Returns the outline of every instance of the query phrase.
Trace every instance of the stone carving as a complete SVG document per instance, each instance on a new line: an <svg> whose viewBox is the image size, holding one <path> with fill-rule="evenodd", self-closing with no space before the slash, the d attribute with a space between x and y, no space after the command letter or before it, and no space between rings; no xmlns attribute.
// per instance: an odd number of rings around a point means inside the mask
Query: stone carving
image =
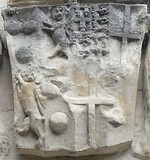
<svg viewBox="0 0 150 160"><path fill-rule="evenodd" d="M53 132L57 134L63 134L67 128L68 126L68 119L67 115L62 112L57 112L53 114L50 119L50 127Z"/></svg>
<svg viewBox="0 0 150 160"><path fill-rule="evenodd" d="M110 154L128 149L133 141L133 126L139 70L141 61L141 49L145 33L147 32L149 17L146 10L148 6L142 5L115 3L94 3L84 4L73 0L65 4L56 6L33 6L29 8L11 8L4 11L3 15L5 22L5 29L8 33L7 40L12 69L12 73L14 96L15 126L17 137L16 143L21 154L32 154L38 156L48 157L57 156L77 156L99 154Z"/></svg>
<svg viewBox="0 0 150 160"><path fill-rule="evenodd" d="M23 64L31 62L33 59L33 55L31 50L30 52L30 49L21 48L17 51L16 56L16 58L19 63Z"/></svg>
<svg viewBox="0 0 150 160"><path fill-rule="evenodd" d="M1 137L0 138L0 155L7 156L9 155L10 149L8 137L4 134L0 133Z"/></svg>
<svg viewBox="0 0 150 160"><path fill-rule="evenodd" d="M38 142L37 140L36 146L37 148L41 148L44 142L44 126L43 126L45 118L44 117L43 106L41 102L42 95L41 97L40 92L36 84L35 83L35 75L33 74L23 74L17 76L17 83L16 88L17 86L17 91L20 103L26 116L27 116L24 120L23 124L23 128L17 130L18 133L23 135L26 134L27 131L28 133L29 127L35 132L38 137Z"/></svg>
<svg viewBox="0 0 150 160"><path fill-rule="evenodd" d="M36 21L31 20L26 22L22 25L22 31L23 33L29 35L27 34L31 34L36 31L37 25Z"/></svg>
<svg viewBox="0 0 150 160"><path fill-rule="evenodd" d="M108 28L108 5L100 5L96 4L88 6L84 5L78 6L78 4L75 0L70 7L63 6L57 7L53 9L51 17L52 17L51 22L50 20L45 22L43 22L44 26L43 29L46 33L50 34L53 38L56 48L54 48L54 52L53 56L59 51L63 52L63 50L71 45L78 43L84 46L85 47L87 47L91 45L94 47L89 50L80 51L80 53L84 55L84 57L86 57L90 54L94 54L96 55L100 54L105 55L109 52L107 46L104 41L107 41ZM99 50L96 46L99 42L100 40L102 43L102 51ZM97 38L96 35L97 33L102 33Z"/></svg>

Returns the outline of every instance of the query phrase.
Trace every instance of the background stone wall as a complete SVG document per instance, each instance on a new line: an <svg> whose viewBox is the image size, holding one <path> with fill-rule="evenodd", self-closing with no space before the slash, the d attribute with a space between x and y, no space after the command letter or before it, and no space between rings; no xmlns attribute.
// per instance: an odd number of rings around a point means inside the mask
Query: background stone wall
<svg viewBox="0 0 150 160"><path fill-rule="evenodd" d="M0 12L7 7L8 0L0 0ZM3 21L1 15L0 18L0 31L3 27Z"/></svg>
<svg viewBox="0 0 150 160"><path fill-rule="evenodd" d="M11 76L9 58L6 56L4 56L4 61L2 69L0 71L0 160L78 160L76 159L81 160L139 160L136 158L132 157L131 151L130 150L126 152L121 153L107 156L92 156L76 158L67 157L57 158L45 158L29 157L19 156L17 152L15 143L14 141L16 137L15 137L13 125L13 95L11 81Z"/></svg>
<svg viewBox="0 0 150 160"><path fill-rule="evenodd" d="M4 57L4 61L3 66L0 70L0 160L59 160L74 160L78 159L85 160L138 160L138 159L131 156L132 155L130 150L126 152L108 156L93 156L77 158L71 158L67 157L61 158L40 158L19 156L17 152L15 143L14 141L16 137L15 136L13 124L13 116L14 118L13 111L13 94L12 90L11 73L9 58L9 57L5 55ZM0 0L0 11L6 8L8 1L6 0ZM1 15L0 18L0 31L3 31L3 21Z"/></svg>

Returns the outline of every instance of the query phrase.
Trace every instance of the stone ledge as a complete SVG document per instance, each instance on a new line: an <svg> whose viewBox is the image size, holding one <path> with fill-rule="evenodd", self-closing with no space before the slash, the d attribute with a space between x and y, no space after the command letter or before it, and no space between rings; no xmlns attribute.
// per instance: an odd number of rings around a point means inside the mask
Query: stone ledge
<svg viewBox="0 0 150 160"><path fill-rule="evenodd" d="M52 0L48 0L50 1L46 0L42 0L44 1L38 0L34 1L30 0L24 1L19 1L15 0L13 1L12 1L8 4L12 7L26 6L33 5L54 5L61 4L65 2L64 0L56 0L58 1Z"/></svg>
<svg viewBox="0 0 150 160"><path fill-rule="evenodd" d="M72 0L42 0L44 1L40 0L25 0L27 1L23 0L11 0L9 4L10 6L15 7L23 6L34 5L54 5L66 3L70 1L74 1ZM78 0L79 3L118 3L133 4L147 4L148 2L148 0Z"/></svg>

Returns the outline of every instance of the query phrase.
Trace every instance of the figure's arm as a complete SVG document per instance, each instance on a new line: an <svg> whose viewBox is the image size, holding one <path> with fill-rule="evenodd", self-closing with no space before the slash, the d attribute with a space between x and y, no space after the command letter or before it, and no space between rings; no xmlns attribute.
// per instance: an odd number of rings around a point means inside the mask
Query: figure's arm
<svg viewBox="0 0 150 160"><path fill-rule="evenodd" d="M17 85L15 85L18 97L19 100L21 101L23 98L21 87L19 80L17 79L15 84Z"/></svg>
<svg viewBox="0 0 150 160"><path fill-rule="evenodd" d="M20 84L24 84L25 82L20 74L17 76L17 78Z"/></svg>
<svg viewBox="0 0 150 160"><path fill-rule="evenodd" d="M40 90L37 89L35 92L36 97L40 102L41 103L45 101L46 99L46 97L41 94ZM42 106L44 106L43 104Z"/></svg>
<svg viewBox="0 0 150 160"><path fill-rule="evenodd" d="M43 24L45 27L52 28L53 26L51 23L47 22L43 22Z"/></svg>
<svg viewBox="0 0 150 160"><path fill-rule="evenodd" d="M44 109L45 109L44 104L42 103L43 98L46 99L43 96L41 97L41 94L38 89L37 90L36 89L34 93L35 94L35 99L37 103L37 106L40 113L41 113L42 116L44 116ZM42 99L41 99L42 98Z"/></svg>
<svg viewBox="0 0 150 160"><path fill-rule="evenodd" d="M49 34L53 34L51 33L54 32L55 29L51 23L47 22L43 22L43 25L42 30Z"/></svg>
<svg viewBox="0 0 150 160"><path fill-rule="evenodd" d="M19 85L19 83L16 83L17 94L20 101L22 98L22 94L21 89Z"/></svg>

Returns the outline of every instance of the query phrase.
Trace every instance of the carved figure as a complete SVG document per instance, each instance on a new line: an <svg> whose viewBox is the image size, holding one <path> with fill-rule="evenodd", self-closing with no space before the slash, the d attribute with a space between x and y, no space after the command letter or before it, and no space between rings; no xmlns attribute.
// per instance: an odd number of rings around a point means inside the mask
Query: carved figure
<svg viewBox="0 0 150 160"><path fill-rule="evenodd" d="M44 117L43 106L41 102L42 95L40 93L39 89L35 83L35 75L33 74L23 74L17 76L17 80L18 80L16 85L18 94L18 97L24 112L27 117L25 118L22 129L17 129L18 133L23 134L27 133L28 129L31 128L31 130L39 137L35 146L36 148L40 148L43 146L44 140L44 121L45 121Z"/></svg>
<svg viewBox="0 0 150 160"><path fill-rule="evenodd" d="M46 157L61 156L81 156L99 154L113 154L130 148L133 141L133 133L135 105L137 94L137 89L139 73L139 69L141 64L141 50L145 32L147 32L147 24L143 22L145 14L146 22L150 24L146 17L148 16L145 5L131 5L111 3L85 3L79 3L75 0L69 0L71 4L67 4L56 6L41 6L26 8L17 8L17 14L4 14L5 26L8 33L7 42L10 53L10 57L13 79L14 100L15 120L17 135L16 141L20 154L29 154ZM30 71L23 72L17 76L17 82L15 78L19 70L24 70L30 66L35 68L33 75ZM150 121L146 115L146 125ZM38 138L36 142L34 136L36 134ZM27 135L30 128L31 132Z"/></svg>
<svg viewBox="0 0 150 160"><path fill-rule="evenodd" d="M55 8L54 8L52 13L52 17L55 22L54 25L52 22L46 23L48 22L43 22L43 23L45 27L43 27L43 30L47 32L48 32L48 34L50 33L53 38L53 40L56 46L53 51L52 54L53 55L57 54L58 51L63 50L64 50L71 44L69 39L68 39L66 30L67 24L65 21L65 18L68 13L67 14L67 10L66 7L57 7Z"/></svg>

